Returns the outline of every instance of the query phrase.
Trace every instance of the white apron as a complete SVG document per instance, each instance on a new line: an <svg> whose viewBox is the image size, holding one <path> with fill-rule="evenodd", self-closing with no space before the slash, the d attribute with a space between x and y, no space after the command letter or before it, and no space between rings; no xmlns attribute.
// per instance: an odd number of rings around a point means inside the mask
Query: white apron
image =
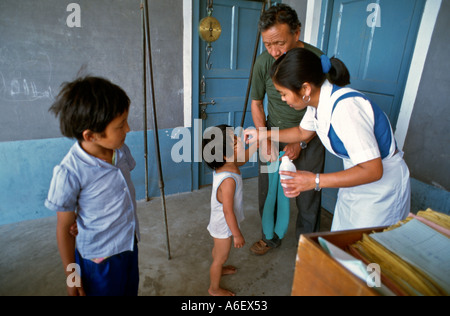
<svg viewBox="0 0 450 316"><path fill-rule="evenodd" d="M350 188L340 188L339 191L331 230L335 231L370 227L387 226L392 225L406 218L410 211L410 191L409 170L403 158L403 153L399 152L394 157L383 160L383 177L378 181L372 183ZM353 166L347 166L344 159L344 168L347 169Z"/></svg>
<svg viewBox="0 0 450 316"><path fill-rule="evenodd" d="M399 152L382 160L383 168L383 175L380 180L372 183L349 188L340 188L337 201L331 230L334 231L383 226L393 225L399 221L406 218L410 210L410 178L409 170L403 158L403 152ZM332 110L331 108L338 96L333 94L327 106L330 106L325 111L321 111L321 120L314 119L314 124L315 130L327 150L343 160L345 170L354 167L350 159L343 158L333 150L329 136L328 136L331 124ZM339 93L334 93L342 95L348 89L344 89ZM323 113L327 113L324 120Z"/></svg>

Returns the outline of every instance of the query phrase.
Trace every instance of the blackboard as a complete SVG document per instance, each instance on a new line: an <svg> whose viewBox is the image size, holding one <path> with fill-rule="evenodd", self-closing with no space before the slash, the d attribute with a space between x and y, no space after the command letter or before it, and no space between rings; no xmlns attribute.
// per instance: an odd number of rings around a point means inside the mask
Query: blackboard
<svg viewBox="0 0 450 316"><path fill-rule="evenodd" d="M142 35L140 0L81 0L77 1L49 0L0 0L0 141L12 141L61 137L58 121L48 111L63 82L74 80L82 67L86 68L82 73L104 77L121 86L128 94L132 102L129 121L132 130L143 130ZM155 80L160 80L156 85L155 91L166 87L168 94L157 96L159 128L177 127L182 121L182 103L183 97L179 92L182 87L182 7L180 1L169 1L150 1L150 17L152 28L152 42L158 43L163 38L176 34L179 38L180 45L179 54L170 56L175 60L167 59L169 46L154 45L154 63L161 65L168 64L172 66L163 68L171 78L171 89L163 82L164 76L155 74ZM164 26L163 21L174 15L174 11L181 16L168 32ZM165 6L173 4L178 3L177 9L166 10ZM173 121L174 115L168 113L180 113L180 119ZM177 37L172 37L173 42L177 43ZM162 68L155 67L155 72Z"/></svg>

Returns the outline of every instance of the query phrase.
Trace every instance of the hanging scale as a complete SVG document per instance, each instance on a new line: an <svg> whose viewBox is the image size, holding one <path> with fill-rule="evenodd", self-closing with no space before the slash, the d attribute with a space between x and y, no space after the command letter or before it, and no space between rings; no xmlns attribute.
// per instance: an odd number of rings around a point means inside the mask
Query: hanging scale
<svg viewBox="0 0 450 316"><path fill-rule="evenodd" d="M211 70L212 66L209 61L213 50L211 43L217 41L221 34L222 29L220 23L216 18L212 17L213 7L213 0L207 0L208 2L207 10L208 16L202 19L199 24L199 33L200 37L203 41L207 42L206 50L207 56L206 65L206 69Z"/></svg>

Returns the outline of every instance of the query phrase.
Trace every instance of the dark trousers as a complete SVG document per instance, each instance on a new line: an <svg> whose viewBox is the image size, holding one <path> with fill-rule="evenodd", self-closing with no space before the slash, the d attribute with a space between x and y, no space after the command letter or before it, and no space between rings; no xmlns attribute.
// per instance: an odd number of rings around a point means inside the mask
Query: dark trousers
<svg viewBox="0 0 450 316"><path fill-rule="evenodd" d="M321 192L313 191L302 192L296 199L296 204L298 211L296 223L296 237L298 241L301 234L311 233L319 230L320 226ZM297 170L308 171L315 173L323 173L324 169L325 155L325 149L317 135L313 140L309 142L307 148L301 150L299 158L293 161L294 165L296 166ZM260 161L260 165L258 181L259 201L259 212L262 217L268 189L268 173L261 173L261 166L266 164ZM267 240L263 234L263 240L271 247L277 247L281 244L281 240L276 236L271 240ZM280 143L280 152L287 145Z"/></svg>
<svg viewBox="0 0 450 316"><path fill-rule="evenodd" d="M138 296L139 281L138 252L137 242L135 241L134 250L121 253L108 258L99 264L95 263L88 259L83 259L76 249L76 262L80 265L82 282L85 291L87 296Z"/></svg>

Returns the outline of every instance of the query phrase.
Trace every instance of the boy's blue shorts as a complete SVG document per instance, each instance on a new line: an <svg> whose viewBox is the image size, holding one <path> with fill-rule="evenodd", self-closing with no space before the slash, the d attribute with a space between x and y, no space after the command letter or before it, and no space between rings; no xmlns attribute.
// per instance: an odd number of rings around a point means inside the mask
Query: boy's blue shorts
<svg viewBox="0 0 450 316"><path fill-rule="evenodd" d="M137 242L135 242L134 251L127 251L113 256L106 259L102 262L98 264L88 259L83 259L76 249L76 262L80 267L82 284L87 296L137 296L139 285L138 250Z"/></svg>

